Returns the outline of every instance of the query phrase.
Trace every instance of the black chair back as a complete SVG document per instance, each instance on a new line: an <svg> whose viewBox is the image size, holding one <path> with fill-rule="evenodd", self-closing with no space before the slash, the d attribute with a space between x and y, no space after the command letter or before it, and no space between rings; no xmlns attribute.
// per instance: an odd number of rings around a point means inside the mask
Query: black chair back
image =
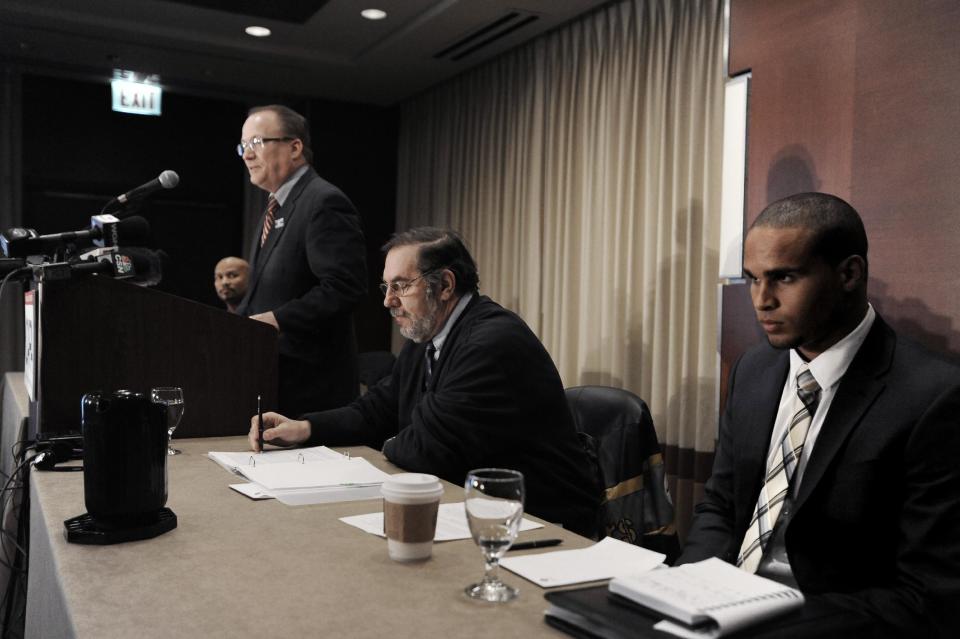
<svg viewBox="0 0 960 639"><path fill-rule="evenodd" d="M591 453L596 456L605 490L600 516L599 528L602 536L610 536L666 554L669 563L679 555L679 540L675 530L673 505L666 484L662 453L649 409L644 401L632 392L623 389L601 386L580 386L566 389L566 395L576 427L582 434Z"/></svg>

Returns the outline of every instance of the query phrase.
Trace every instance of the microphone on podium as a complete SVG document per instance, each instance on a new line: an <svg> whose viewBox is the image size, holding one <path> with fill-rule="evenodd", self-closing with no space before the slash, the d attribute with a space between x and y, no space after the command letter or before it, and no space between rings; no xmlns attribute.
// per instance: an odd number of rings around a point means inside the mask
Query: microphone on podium
<svg viewBox="0 0 960 639"><path fill-rule="evenodd" d="M158 190L175 188L179 183L179 176L174 170L165 170L156 178L110 200L101 210L101 214L115 212L124 208L130 201L147 196Z"/></svg>
<svg viewBox="0 0 960 639"><path fill-rule="evenodd" d="M162 280L162 269L160 252L138 247L122 248L113 247L105 249L99 249L83 259L66 262L47 263L36 265L27 265L31 271L30 276L39 281L61 280L86 275L104 275L117 279L123 279L135 284L146 286L154 286Z"/></svg>
<svg viewBox="0 0 960 639"><path fill-rule="evenodd" d="M32 229L14 228L0 234L0 251L7 258L41 255L66 243L87 240L93 241L104 240L99 244L116 245L122 240L125 244L141 244L150 240L150 223L142 216L132 216L121 221L109 215L93 216L91 228L78 231L39 235Z"/></svg>
<svg viewBox="0 0 960 639"><path fill-rule="evenodd" d="M94 216L92 228L84 230L43 235L31 238L39 242L58 243L87 239L92 240L100 240L111 236L110 220L96 219L110 216ZM118 236L117 240L121 239L126 243L137 244L148 240L150 236L150 226L148 221L141 216L132 216L115 222Z"/></svg>

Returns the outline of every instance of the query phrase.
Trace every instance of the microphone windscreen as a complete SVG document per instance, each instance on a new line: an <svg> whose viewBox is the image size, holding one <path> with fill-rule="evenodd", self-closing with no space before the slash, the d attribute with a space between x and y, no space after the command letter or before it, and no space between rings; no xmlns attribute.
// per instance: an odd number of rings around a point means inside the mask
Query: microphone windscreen
<svg viewBox="0 0 960 639"><path fill-rule="evenodd" d="M162 187L166 189L171 189L177 186L179 182L179 176L174 170L164 170L159 177L159 181Z"/></svg>
<svg viewBox="0 0 960 639"><path fill-rule="evenodd" d="M148 243L152 236L149 222L143 216L131 216L131 217L123 219L118 222L118 233L119 239L122 244L137 244Z"/></svg>
<svg viewBox="0 0 960 639"><path fill-rule="evenodd" d="M120 250L121 254L127 257L131 260L135 274L133 278L134 282L142 285L153 286L159 283L162 279L162 269L161 256L160 252L138 247L127 247Z"/></svg>

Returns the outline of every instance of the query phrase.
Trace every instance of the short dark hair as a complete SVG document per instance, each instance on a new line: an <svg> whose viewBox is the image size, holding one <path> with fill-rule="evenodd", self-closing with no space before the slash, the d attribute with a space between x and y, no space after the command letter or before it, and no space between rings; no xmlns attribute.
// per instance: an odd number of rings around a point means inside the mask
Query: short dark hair
<svg viewBox="0 0 960 639"><path fill-rule="evenodd" d="M455 293L460 296L470 293L476 293L479 289L479 277L476 264L461 236L454 231L435 227L417 227L406 231L394 234L382 248L384 253L400 246L419 245L417 266L430 286L428 290L435 290L442 278L441 270L448 269L455 275Z"/></svg>
<svg viewBox="0 0 960 639"><path fill-rule="evenodd" d="M306 162L312 165L313 155L311 144L310 127L307 119L292 109L283 105L274 104L254 107L248 111L247 118L262 111L270 111L276 114L281 125L283 135L301 140L303 147L303 155Z"/></svg>
<svg viewBox="0 0 960 639"><path fill-rule="evenodd" d="M772 203L765 208L750 227L803 228L811 230L814 234L811 252L824 258L833 267L851 255L859 255L867 263L868 240L861 217L851 205L839 197L827 193L809 192L792 195Z"/></svg>

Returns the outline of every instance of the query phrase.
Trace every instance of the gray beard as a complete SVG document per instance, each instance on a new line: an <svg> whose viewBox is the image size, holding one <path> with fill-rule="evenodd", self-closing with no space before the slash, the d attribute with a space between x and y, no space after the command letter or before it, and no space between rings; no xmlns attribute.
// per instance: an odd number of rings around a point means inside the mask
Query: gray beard
<svg viewBox="0 0 960 639"><path fill-rule="evenodd" d="M402 336L416 343L422 343L432 336L436 327L438 304L432 299L427 299L428 309L427 314L415 320L413 320L408 328L401 327L400 332Z"/></svg>

